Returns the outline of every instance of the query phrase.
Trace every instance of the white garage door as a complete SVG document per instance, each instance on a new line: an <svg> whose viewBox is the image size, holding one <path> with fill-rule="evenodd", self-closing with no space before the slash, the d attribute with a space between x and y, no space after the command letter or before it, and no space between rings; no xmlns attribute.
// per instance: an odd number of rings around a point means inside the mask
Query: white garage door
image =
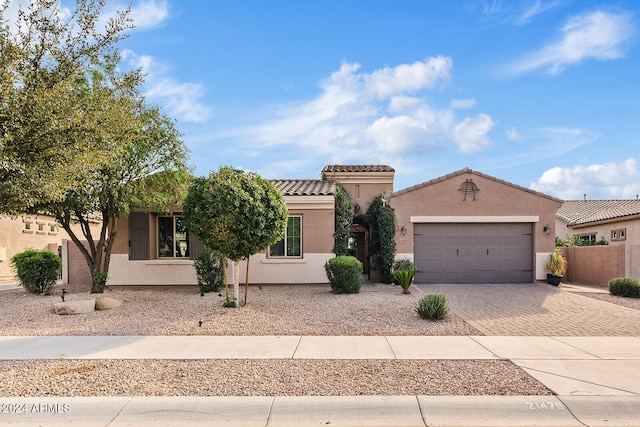
<svg viewBox="0 0 640 427"><path fill-rule="evenodd" d="M415 283L521 283L533 281L533 227L531 223L437 223L435 224L414 224L414 259L416 266Z"/></svg>

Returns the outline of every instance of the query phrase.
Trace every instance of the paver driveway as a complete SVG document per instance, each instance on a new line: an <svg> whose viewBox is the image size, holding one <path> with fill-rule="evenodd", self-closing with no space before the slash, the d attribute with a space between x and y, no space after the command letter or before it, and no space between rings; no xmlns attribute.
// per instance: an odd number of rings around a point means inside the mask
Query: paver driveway
<svg viewBox="0 0 640 427"><path fill-rule="evenodd" d="M421 284L415 285L417 291L427 293L444 293L452 311L486 335L561 336L640 336L640 311L597 300L562 290L546 284L464 284L432 285Z"/></svg>

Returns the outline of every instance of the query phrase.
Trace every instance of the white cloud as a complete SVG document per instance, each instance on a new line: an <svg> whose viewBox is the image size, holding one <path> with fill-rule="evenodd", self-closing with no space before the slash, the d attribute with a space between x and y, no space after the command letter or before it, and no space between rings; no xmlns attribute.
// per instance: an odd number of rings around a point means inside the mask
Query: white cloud
<svg viewBox="0 0 640 427"><path fill-rule="evenodd" d="M453 99L452 101L451 99L449 106L454 109L466 109L475 107L477 103L475 99Z"/></svg>
<svg viewBox="0 0 640 427"><path fill-rule="evenodd" d="M586 166L581 165L570 168L554 167L544 172L537 182L532 183L530 187L535 190L567 200L582 199L585 193L589 199L631 199L640 193L640 170L634 157L618 163L595 164Z"/></svg>
<svg viewBox="0 0 640 427"><path fill-rule="evenodd" d="M565 4L567 0L559 0L548 2L544 2L540 0L535 0L529 4L525 4L525 8L521 15L517 19L517 24L525 24L530 22L533 18L537 16L545 13L551 10L559 7Z"/></svg>
<svg viewBox="0 0 640 427"><path fill-rule="evenodd" d="M131 12L131 17L136 28L139 29L143 29L154 28L163 24L167 19L169 15L167 3L166 1L147 0L142 0L133 4Z"/></svg>
<svg viewBox="0 0 640 427"><path fill-rule="evenodd" d="M600 10L576 16L570 19L561 30L563 36L556 42L548 45L520 59L509 67L508 74L516 75L540 69L550 74L556 74L564 70L567 66L580 63L584 60L591 59L602 61L617 59L625 56L624 45L634 35L634 26L631 13L627 12L612 13Z"/></svg>
<svg viewBox="0 0 640 427"><path fill-rule="evenodd" d="M135 68L140 68L145 75L144 95L153 102L164 107L172 117L182 121L191 122L205 122L211 114L211 108L201 103L204 90L200 83L180 82L166 75L168 71L166 67L156 62L153 57L146 55L139 55L130 50L122 50L122 59Z"/></svg>
<svg viewBox="0 0 640 427"><path fill-rule="evenodd" d="M455 110L451 108L435 108L427 103L423 92L436 89L450 80L452 60L444 57L434 57L416 63L387 67L369 73L361 72L359 64L343 62L341 67L320 83L320 92L315 98L270 109L255 125L223 131L216 135L217 139L240 141L253 151L286 147L328 159L353 162L376 161L390 162L392 158L398 161L407 154L442 151L455 146L463 153L478 151L491 145L488 135L494 121L484 113L456 124ZM475 100L462 100L457 106L470 106Z"/></svg>
<svg viewBox="0 0 640 427"><path fill-rule="evenodd" d="M512 141L517 142L524 140L522 136L519 132L516 127L511 127L507 132L507 138Z"/></svg>
<svg viewBox="0 0 640 427"><path fill-rule="evenodd" d="M468 117L456 124L453 130L452 139L458 147L460 152L465 153L477 152L493 144L487 135L495 124L491 117L486 114L482 113L473 118Z"/></svg>
<svg viewBox="0 0 640 427"><path fill-rule="evenodd" d="M425 61L419 61L412 64L402 64L392 68L386 67L369 74L362 75L366 86L366 91L374 94L377 98L382 99L401 93L413 92L424 89L432 89L439 83L445 82L449 79L452 67L452 59L447 57L440 56L430 58Z"/></svg>

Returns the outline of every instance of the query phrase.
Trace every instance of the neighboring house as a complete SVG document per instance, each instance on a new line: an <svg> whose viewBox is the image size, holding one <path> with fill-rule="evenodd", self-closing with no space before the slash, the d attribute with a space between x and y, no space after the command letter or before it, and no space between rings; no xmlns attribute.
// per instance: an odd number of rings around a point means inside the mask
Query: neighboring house
<svg viewBox="0 0 640 427"><path fill-rule="evenodd" d="M394 169L384 165L329 165L322 170L322 180L272 180L283 195L290 214L286 237L278 243L251 257L249 282L254 284L281 283L327 283L324 265L333 255L335 224L335 183L340 183L353 200L355 215L352 227L352 253L364 263L365 272L373 281L379 277L371 265L368 247L370 228L364 215L375 196L386 192L385 201L395 210L397 258L412 258L419 269L415 280L420 283L497 282L531 282L545 279L544 265L547 257L554 247L554 236L550 231L561 200L509 183L467 168L393 193ZM119 222L118 233L111 258L108 286L161 285L196 285L196 279L191 259L203 246L182 228L181 211L167 215L137 210ZM240 269L240 281L244 281L244 261Z"/></svg>
<svg viewBox="0 0 640 427"><path fill-rule="evenodd" d="M573 236L594 242L604 240L612 247L618 247L614 249L600 248L581 249L584 254L579 260L579 271L575 271L576 279L583 283L606 284L611 278L622 276L640 278L640 200L636 199L628 200L585 200L566 200L556 214L556 238L561 239ZM600 278L597 272L616 264L620 264L618 268ZM607 263L594 271L587 271L588 268L596 267L601 261ZM569 269L576 266L572 255L569 264ZM598 278L590 281L590 277ZM583 278L579 276L589 276Z"/></svg>
<svg viewBox="0 0 640 427"><path fill-rule="evenodd" d="M555 237L551 232L555 212L561 206L562 200L465 168L447 175L387 195L386 200L394 210L397 224L396 243L396 258L408 258L414 261L417 270L415 279L416 283L504 283L530 282L546 279L544 267L549 254L555 247Z"/></svg>
<svg viewBox="0 0 640 427"><path fill-rule="evenodd" d="M24 214L13 217L4 215L0 216L0 282L16 282L15 273L10 265L10 259L16 254L28 249L46 249L58 254L66 247L65 242L69 237L66 231L59 226L54 217L43 215L30 215ZM100 222L96 221L91 224L93 233L99 232ZM66 271L67 264L63 264L63 275ZM79 225L74 232L81 233Z"/></svg>

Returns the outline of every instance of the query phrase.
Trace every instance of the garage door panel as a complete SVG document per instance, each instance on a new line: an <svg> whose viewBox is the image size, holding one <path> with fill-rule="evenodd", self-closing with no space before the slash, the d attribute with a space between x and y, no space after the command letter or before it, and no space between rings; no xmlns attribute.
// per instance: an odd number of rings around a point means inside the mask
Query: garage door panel
<svg viewBox="0 0 640 427"><path fill-rule="evenodd" d="M417 270L415 279L417 283L480 283L529 282L533 281L533 248L532 225L527 223L481 224L474 223L460 224L414 224L414 259Z"/></svg>

